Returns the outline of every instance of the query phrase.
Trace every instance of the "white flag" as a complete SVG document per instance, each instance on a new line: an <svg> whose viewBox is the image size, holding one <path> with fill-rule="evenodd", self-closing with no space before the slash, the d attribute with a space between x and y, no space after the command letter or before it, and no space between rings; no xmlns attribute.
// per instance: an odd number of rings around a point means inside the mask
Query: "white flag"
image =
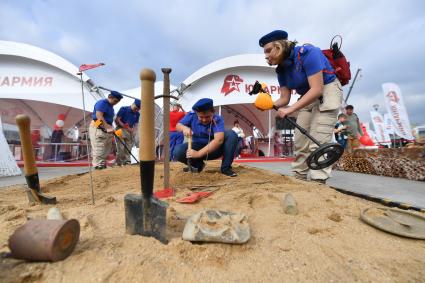
<svg viewBox="0 0 425 283"><path fill-rule="evenodd" d="M394 130L397 135L405 139L409 140L413 140L412 132L409 120L400 89L397 84L391 83L383 83L382 86L384 92L384 96L387 110L392 120L394 126Z"/></svg>
<svg viewBox="0 0 425 283"><path fill-rule="evenodd" d="M389 114L387 112L385 115L384 113L383 119L384 117L384 122L386 130L388 134L394 134L394 128L392 122L392 120Z"/></svg>
<svg viewBox="0 0 425 283"><path fill-rule="evenodd" d="M378 143L389 145L391 142L389 135L386 130L384 122L384 119L380 113L376 111L370 111L370 113L372 121L375 131L376 139Z"/></svg>

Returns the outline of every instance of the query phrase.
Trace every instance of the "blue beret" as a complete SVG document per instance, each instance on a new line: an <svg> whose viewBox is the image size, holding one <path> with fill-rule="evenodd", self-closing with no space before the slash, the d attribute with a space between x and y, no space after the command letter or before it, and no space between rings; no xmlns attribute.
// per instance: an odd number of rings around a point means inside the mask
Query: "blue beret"
<svg viewBox="0 0 425 283"><path fill-rule="evenodd" d="M260 38L259 43L260 47L264 47L267 44L274 41L281 40L287 40L288 36L288 34L286 31L280 30L276 30L267 34Z"/></svg>
<svg viewBox="0 0 425 283"><path fill-rule="evenodd" d="M137 107L140 109L141 104L141 100L140 99L136 99L135 98L134 103L136 106Z"/></svg>
<svg viewBox="0 0 425 283"><path fill-rule="evenodd" d="M123 98L122 94L116 91L111 91L110 95L120 100Z"/></svg>
<svg viewBox="0 0 425 283"><path fill-rule="evenodd" d="M193 110L197 112L201 112L209 110L212 110L214 106L213 105L213 100L208 98L203 98L199 100L193 105L192 110Z"/></svg>

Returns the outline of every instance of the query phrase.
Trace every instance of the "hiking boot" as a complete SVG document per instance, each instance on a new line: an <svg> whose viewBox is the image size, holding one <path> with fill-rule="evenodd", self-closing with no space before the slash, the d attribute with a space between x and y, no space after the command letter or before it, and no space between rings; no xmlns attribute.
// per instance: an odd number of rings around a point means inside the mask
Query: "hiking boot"
<svg viewBox="0 0 425 283"><path fill-rule="evenodd" d="M230 167L229 169L223 170L220 172L223 174L230 177L235 177L237 176L237 172L236 174Z"/></svg>

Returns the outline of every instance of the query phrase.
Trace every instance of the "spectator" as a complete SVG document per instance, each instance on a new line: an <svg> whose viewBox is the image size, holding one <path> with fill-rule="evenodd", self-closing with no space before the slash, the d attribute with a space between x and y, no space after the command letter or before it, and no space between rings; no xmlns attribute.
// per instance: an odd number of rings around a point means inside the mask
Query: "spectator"
<svg viewBox="0 0 425 283"><path fill-rule="evenodd" d="M243 129L241 128L238 120L237 119L234 123L234 127L232 129L238 136L238 144L236 152L236 156L239 158L244 145L243 138L244 140L245 135Z"/></svg>
<svg viewBox="0 0 425 283"><path fill-rule="evenodd" d="M186 114L180 104L175 104L172 106L172 110L170 113L170 141L169 139L170 145L170 159L171 161L175 161L174 153L174 149L176 145L182 144L184 140L184 136L183 133L176 130L176 126L177 124Z"/></svg>
<svg viewBox="0 0 425 283"><path fill-rule="evenodd" d="M62 143L62 140L64 136L63 127L63 121L61 120L57 120L54 126L54 130L52 131L51 142L52 143ZM52 144L51 147L51 157L49 158L56 160L60 151L60 145Z"/></svg>
<svg viewBox="0 0 425 283"><path fill-rule="evenodd" d="M353 112L354 108L352 105L347 105L345 108L346 119L345 124L347 125L347 129L346 130L348 138L347 140L347 144L346 148L349 153L354 149L360 146L360 142L359 139L363 134L362 128L361 127L358 116Z"/></svg>
<svg viewBox="0 0 425 283"><path fill-rule="evenodd" d="M335 138L336 140L344 149L345 150L347 142L347 130L346 132L347 127L344 123L346 119L346 115L342 113L338 115L338 120L336 124L335 125L334 134L335 132Z"/></svg>
<svg viewBox="0 0 425 283"><path fill-rule="evenodd" d="M273 140L274 142L274 156L282 157L282 146L283 145L281 137L279 133L277 132L275 132Z"/></svg>

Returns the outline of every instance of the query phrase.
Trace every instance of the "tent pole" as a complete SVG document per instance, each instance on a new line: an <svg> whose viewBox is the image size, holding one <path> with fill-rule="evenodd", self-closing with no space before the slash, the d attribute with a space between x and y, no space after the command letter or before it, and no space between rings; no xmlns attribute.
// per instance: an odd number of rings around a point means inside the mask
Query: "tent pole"
<svg viewBox="0 0 425 283"><path fill-rule="evenodd" d="M268 157L270 157L271 153L271 110L267 111L269 112L268 119L268 138L269 136L268 145Z"/></svg>
<svg viewBox="0 0 425 283"><path fill-rule="evenodd" d="M83 106L83 117L84 123L86 130L86 141L87 157L89 169L90 181L90 186L92 199L92 203L93 205L95 204L94 195L93 184L92 173L92 169L90 157L89 137L89 131L88 126L86 122L86 113L84 93L83 85L83 81L82 72L79 72L81 83L82 98Z"/></svg>

